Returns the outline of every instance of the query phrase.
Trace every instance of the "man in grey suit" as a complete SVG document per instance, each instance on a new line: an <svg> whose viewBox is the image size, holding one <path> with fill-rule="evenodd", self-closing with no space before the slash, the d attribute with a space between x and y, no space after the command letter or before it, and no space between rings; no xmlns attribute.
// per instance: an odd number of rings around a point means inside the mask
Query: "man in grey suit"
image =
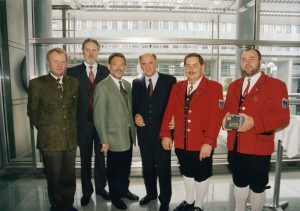
<svg viewBox="0 0 300 211"><path fill-rule="evenodd" d="M125 197L131 200L137 200L140 198L129 191L129 180L132 157L132 145L136 143L136 131L132 116L132 104L131 87L130 83L122 78L126 67L126 60L124 55L120 53L112 53L108 60L108 68L110 72L109 76L98 84L95 89L94 100L94 121L96 129L102 142L102 151L107 153L107 175L110 197L113 205L119 209L127 209L127 206L121 198Z"/></svg>
<svg viewBox="0 0 300 211"><path fill-rule="evenodd" d="M81 205L84 206L89 204L91 196L94 191L93 185L91 180L92 174L92 170L91 166L93 150L95 154L94 165L94 171L95 191L97 195L101 195L105 200L109 200L108 192L105 190L106 182L106 175L105 158L104 153L100 151L101 147L101 142L94 126L93 117L93 99L94 89L97 84L108 76L109 72L106 66L100 64L96 61L99 55L100 45L97 40L89 38L83 42L82 47L84 61L78 65L67 69L67 74L74 77L79 80L80 84L79 89L77 116L78 126L77 124L78 143L80 151L81 165L81 178L82 192Z"/></svg>
<svg viewBox="0 0 300 211"><path fill-rule="evenodd" d="M62 48L54 48L47 52L47 63L50 70L49 74L30 80L28 90L28 101L27 112L31 122L37 128L37 147L41 153L44 166L44 170L47 180L48 196L52 211L76 211L77 209L73 207L74 197L76 188L75 165L75 160L77 144L76 127L76 119L77 97L79 82L72 77L64 75L67 63L67 54Z"/></svg>

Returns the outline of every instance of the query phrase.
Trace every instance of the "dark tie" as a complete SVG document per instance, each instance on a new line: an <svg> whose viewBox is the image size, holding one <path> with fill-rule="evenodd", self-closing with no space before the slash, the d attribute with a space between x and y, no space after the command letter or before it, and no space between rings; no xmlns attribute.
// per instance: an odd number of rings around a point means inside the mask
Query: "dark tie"
<svg viewBox="0 0 300 211"><path fill-rule="evenodd" d="M63 85L64 84L60 83L61 78L57 78L56 81L60 86L62 91L63 91Z"/></svg>
<svg viewBox="0 0 300 211"><path fill-rule="evenodd" d="M152 79L149 79L149 82L147 90L148 94L148 96L151 96L153 92L153 88Z"/></svg>
<svg viewBox="0 0 300 211"><path fill-rule="evenodd" d="M120 91L123 97L125 103L128 109L128 95L125 89L124 89L121 81L119 81L120 87Z"/></svg>
<svg viewBox="0 0 300 211"><path fill-rule="evenodd" d="M93 68L92 64L91 66L89 66L90 71L89 72L89 79L92 84L94 83L94 74L92 70Z"/></svg>
<svg viewBox="0 0 300 211"><path fill-rule="evenodd" d="M246 88L243 93L242 97L245 98L247 95L249 91L250 84L250 80L252 79L248 79Z"/></svg>
<svg viewBox="0 0 300 211"><path fill-rule="evenodd" d="M190 83L190 86L188 90L188 96L192 93L193 89L193 84L195 83Z"/></svg>

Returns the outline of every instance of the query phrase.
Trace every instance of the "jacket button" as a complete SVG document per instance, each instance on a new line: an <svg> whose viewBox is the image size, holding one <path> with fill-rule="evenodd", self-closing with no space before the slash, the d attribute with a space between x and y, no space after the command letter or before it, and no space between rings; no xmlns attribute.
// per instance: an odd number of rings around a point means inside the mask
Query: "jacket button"
<svg viewBox="0 0 300 211"><path fill-rule="evenodd" d="M188 122L189 123L192 121L189 119Z"/></svg>
<svg viewBox="0 0 300 211"><path fill-rule="evenodd" d="M190 130L192 129L187 129L188 132L192 131Z"/></svg>
<svg viewBox="0 0 300 211"><path fill-rule="evenodd" d="M189 114L190 113L193 111L189 110Z"/></svg>

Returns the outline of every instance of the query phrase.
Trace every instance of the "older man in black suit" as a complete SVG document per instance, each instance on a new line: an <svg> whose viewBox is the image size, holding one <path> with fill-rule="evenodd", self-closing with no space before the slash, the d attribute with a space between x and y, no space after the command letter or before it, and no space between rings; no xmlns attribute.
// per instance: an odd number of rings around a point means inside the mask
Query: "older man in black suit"
<svg viewBox="0 0 300 211"><path fill-rule="evenodd" d="M108 76L109 72L106 66L98 64L96 60L98 56L100 48L99 41L89 38L83 42L82 47L84 60L82 64L67 69L67 74L78 79L80 83L79 90L79 94L77 114L78 128L77 126L78 142L80 150L81 162L81 175L82 191L83 195L81 199L81 206L87 205L94 190L91 180L91 160L94 147L95 158L94 173L96 194L101 195L104 199L109 200L109 193L105 190L106 182L106 176L105 157L103 152L101 151L102 145L94 125L93 116L93 99L94 89L97 84Z"/></svg>
<svg viewBox="0 0 300 211"><path fill-rule="evenodd" d="M159 137L160 128L163 116L168 100L171 88L176 81L175 77L157 72L157 58L155 54L148 53L140 56L139 59L140 65L143 72L143 76L135 79L132 85L133 107L133 112L135 123L137 126L138 143L140 148L143 168L143 174L147 195L140 200L140 205L146 205L152 200L156 199L158 194L156 186L157 175L159 179L160 192L159 199L161 203L160 211L164 211L169 209L169 204L171 197L171 166L170 162L171 152L162 148L161 141Z"/></svg>

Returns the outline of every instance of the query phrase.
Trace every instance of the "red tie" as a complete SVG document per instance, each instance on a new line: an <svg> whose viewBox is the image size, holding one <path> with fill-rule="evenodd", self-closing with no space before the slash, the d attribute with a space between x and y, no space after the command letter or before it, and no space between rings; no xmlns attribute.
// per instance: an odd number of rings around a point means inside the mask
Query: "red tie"
<svg viewBox="0 0 300 211"><path fill-rule="evenodd" d="M94 74L92 70L93 68L92 64L91 66L89 66L90 71L89 72L89 79L92 84L94 83Z"/></svg>
<svg viewBox="0 0 300 211"><path fill-rule="evenodd" d="M193 83L190 83L190 86L188 90L188 96L192 93L193 89Z"/></svg>
<svg viewBox="0 0 300 211"><path fill-rule="evenodd" d="M250 84L250 80L252 79L248 79L246 88L243 93L242 97L245 98L247 95L249 91Z"/></svg>
<svg viewBox="0 0 300 211"><path fill-rule="evenodd" d="M152 79L149 79L149 82L147 90L148 91L148 95L151 96L153 92L153 88Z"/></svg>

